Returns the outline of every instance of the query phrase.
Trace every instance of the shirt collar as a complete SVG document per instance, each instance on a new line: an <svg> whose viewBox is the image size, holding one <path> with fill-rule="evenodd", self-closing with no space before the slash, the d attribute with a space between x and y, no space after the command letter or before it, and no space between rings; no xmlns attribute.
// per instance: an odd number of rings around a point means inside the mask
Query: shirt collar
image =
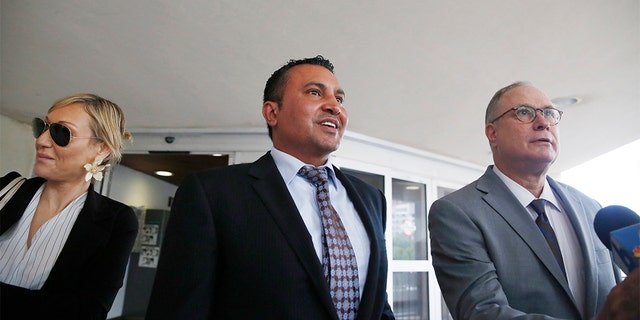
<svg viewBox="0 0 640 320"><path fill-rule="evenodd" d="M278 169L286 184L289 184L297 175L299 169L306 165L312 165L310 164L306 164L295 157L291 155L272 147L270 152ZM336 178L331 159L331 157L329 157L326 163L322 166L327 168L328 175L330 182L335 185Z"/></svg>
<svg viewBox="0 0 640 320"><path fill-rule="evenodd" d="M522 186L507 176L503 173L494 165L493 168L494 173L504 182L507 187L514 195L516 197L523 207L527 207L535 198L532 193ZM541 199L545 199L559 210L560 210L559 202L556 197L548 181L545 176L545 180L542 192L539 198Z"/></svg>

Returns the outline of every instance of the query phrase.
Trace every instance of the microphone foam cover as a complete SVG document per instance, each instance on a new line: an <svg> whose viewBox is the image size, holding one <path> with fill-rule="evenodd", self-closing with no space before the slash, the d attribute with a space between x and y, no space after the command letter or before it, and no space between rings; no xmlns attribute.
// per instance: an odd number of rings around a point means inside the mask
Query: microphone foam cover
<svg viewBox="0 0 640 320"><path fill-rule="evenodd" d="M612 205L600 209L597 213L594 219L594 229L601 241L607 248L611 250L610 237L610 232L635 224L640 223L640 216L630 209L626 207L618 205Z"/></svg>

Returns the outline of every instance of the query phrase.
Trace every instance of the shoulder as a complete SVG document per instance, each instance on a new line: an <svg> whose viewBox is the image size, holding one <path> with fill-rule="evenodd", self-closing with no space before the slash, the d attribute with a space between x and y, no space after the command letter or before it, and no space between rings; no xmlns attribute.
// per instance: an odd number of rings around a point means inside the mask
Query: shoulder
<svg viewBox="0 0 640 320"><path fill-rule="evenodd" d="M562 198L565 197L573 200L581 202L585 204L590 205L596 208L600 208L601 206L599 202L575 188L567 184L560 182L548 177L548 181L553 190Z"/></svg>
<svg viewBox="0 0 640 320"><path fill-rule="evenodd" d="M6 175L0 178L0 186L4 186L14 179L21 176L20 173L13 171L6 174Z"/></svg>
<svg viewBox="0 0 640 320"><path fill-rule="evenodd" d="M347 173L345 173L338 169L334 167L336 176L343 184L343 185L347 184L351 184L353 188L357 191L362 191L370 193L377 193L382 191L373 186L357 177Z"/></svg>
<svg viewBox="0 0 640 320"><path fill-rule="evenodd" d="M478 179L457 190L441 198L434 201L430 207L428 213L430 225L439 220L447 221L463 219L463 220L472 219L481 219L489 208L484 198L487 194L477 188Z"/></svg>
<svg viewBox="0 0 640 320"><path fill-rule="evenodd" d="M92 189L88 190L87 202L93 202L97 204L99 208L108 208L109 210L126 211L132 210L131 208L123 203L103 195Z"/></svg>
<svg viewBox="0 0 640 320"><path fill-rule="evenodd" d="M254 162L234 164L227 166L211 168L194 172L187 176L191 179L197 178L201 179L216 178L230 176L240 176L247 175L251 170L255 170L255 168L261 168L276 169L275 163L269 154L269 152Z"/></svg>
<svg viewBox="0 0 640 320"><path fill-rule="evenodd" d="M481 200L482 196L486 194L477 188L478 180L476 180L461 188L446 195L435 201L438 202L465 203L470 202L477 200Z"/></svg>
<svg viewBox="0 0 640 320"><path fill-rule="evenodd" d="M386 207L386 198L383 191L356 177L352 175L344 173L338 169L335 169L335 174L337 178L341 183L343 185L352 201L354 201L354 197L361 199L366 203L374 204L376 206Z"/></svg>
<svg viewBox="0 0 640 320"><path fill-rule="evenodd" d="M199 183L205 185L218 184L222 181L226 184L231 185L240 182L246 182L245 179L249 179L269 177L278 172L277 168L269 152L254 162L250 163L245 163L235 164L223 167L219 167L202 170L191 173L186 176L180 186L187 184L197 184Z"/></svg>
<svg viewBox="0 0 640 320"><path fill-rule="evenodd" d="M33 195L37 190L46 180L42 178L38 177L34 177L30 178L25 177L23 178L27 178L19 189L19 193L26 195ZM13 171L0 178L0 188L4 188L6 186L17 177L21 177L20 173Z"/></svg>
<svg viewBox="0 0 640 320"><path fill-rule="evenodd" d="M490 194L491 197L500 199L505 198L511 193L507 187L493 171L493 166L488 166L485 172L480 177L461 188L435 201L438 202L448 202L460 205L465 205L476 206L478 202L484 202L486 197Z"/></svg>
<svg viewBox="0 0 640 320"><path fill-rule="evenodd" d="M95 211L99 218L109 218L124 228L138 229L138 220L132 208L129 206L123 203L100 194L95 191L90 190L85 204L85 208Z"/></svg>
<svg viewBox="0 0 640 320"><path fill-rule="evenodd" d="M579 190L565 183L560 182L549 177L548 176L548 180L552 188L557 189L561 191L572 195L578 197L591 199L593 199L588 196Z"/></svg>
<svg viewBox="0 0 640 320"><path fill-rule="evenodd" d="M214 181L218 182L225 181L220 179L237 179L243 176L246 176L252 164L246 163L238 164L222 167L211 168L203 170L193 172L185 176L185 177L181 184L188 182L201 181L199 182ZM230 182L229 180L224 182Z"/></svg>

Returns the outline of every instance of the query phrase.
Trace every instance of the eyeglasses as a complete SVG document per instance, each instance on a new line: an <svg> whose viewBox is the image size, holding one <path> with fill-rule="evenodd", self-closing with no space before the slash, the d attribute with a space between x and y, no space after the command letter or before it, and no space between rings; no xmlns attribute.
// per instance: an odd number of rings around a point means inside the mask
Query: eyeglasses
<svg viewBox="0 0 640 320"><path fill-rule="evenodd" d="M50 123L46 121L39 118L34 118L32 122L32 131L35 138L39 138L41 134L48 130L52 139L57 145L62 147L66 146L70 143L71 139L100 139L96 137L77 137L72 135L70 129L62 124L56 123Z"/></svg>
<svg viewBox="0 0 640 320"><path fill-rule="evenodd" d="M520 121L526 123L531 123L536 119L537 115L537 111L540 111L544 118L549 121L551 126L558 124L561 119L563 112L557 109L551 107L542 109L540 108L534 108L525 104L520 106L511 108L500 115L490 122L492 123L496 121L511 111L515 111L516 118Z"/></svg>

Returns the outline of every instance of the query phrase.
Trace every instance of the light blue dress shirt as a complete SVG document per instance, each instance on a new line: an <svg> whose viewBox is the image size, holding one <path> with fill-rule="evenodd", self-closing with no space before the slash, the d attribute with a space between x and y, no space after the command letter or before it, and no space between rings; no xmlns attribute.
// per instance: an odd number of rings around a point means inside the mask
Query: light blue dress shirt
<svg viewBox="0 0 640 320"><path fill-rule="evenodd" d="M321 236L322 232L322 223L316 199L316 188L303 177L297 175L298 170L308 164L304 163L296 158L275 148L271 148L271 154L278 169L294 201L312 239L315 250L319 260L321 262L322 250ZM345 188L340 181L336 178L330 158L325 165L328 169L329 183L329 193L332 205L336 210L344 225L355 253L358 267L360 295L362 295L367 275L370 252L370 244L368 236L361 219L348 196Z"/></svg>

